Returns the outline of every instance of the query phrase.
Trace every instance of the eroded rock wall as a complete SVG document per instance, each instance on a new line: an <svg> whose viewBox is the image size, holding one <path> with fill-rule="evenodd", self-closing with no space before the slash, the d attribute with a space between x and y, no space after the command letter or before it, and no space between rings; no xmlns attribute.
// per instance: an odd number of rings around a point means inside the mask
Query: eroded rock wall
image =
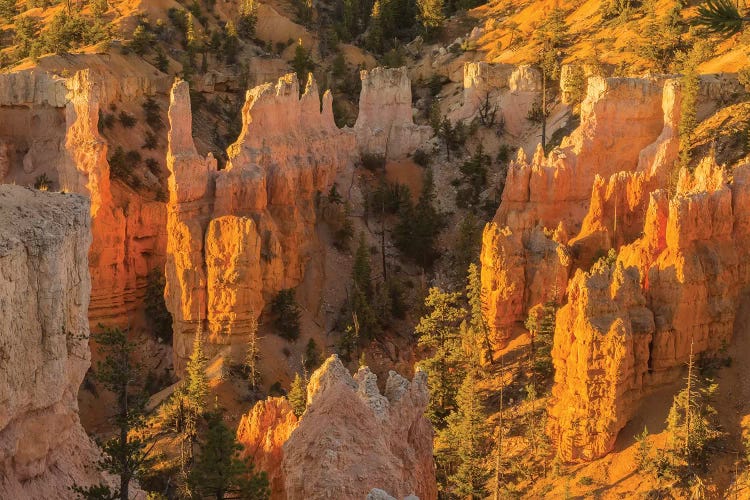
<svg viewBox="0 0 750 500"><path fill-rule="evenodd" d="M730 185L723 170L707 158L692 174L683 169L677 184L675 198L669 199L665 191L659 190L651 194L642 237L620 248L616 263L610 267L599 264L589 273L578 270L568 289L568 303L558 312L553 353L556 372L550 414L549 432L558 443L561 456L570 460L599 458L611 450L618 433L637 410L640 398L648 389L673 379L688 359L691 351L696 355L717 350L731 341L740 296L750 284L747 262L748 186L749 164L735 169L735 181Z"/></svg>
<svg viewBox="0 0 750 500"><path fill-rule="evenodd" d="M339 130L333 120L331 93L327 92L320 98L315 81L311 77L301 98L296 75L290 74L271 84L265 84L248 91L243 111L243 128L237 142L228 149L229 159L226 169L219 171L212 156L204 159L197 154L191 133L191 111L187 82L177 82L172 89L169 113L170 126L167 165L171 175L169 180L167 286L166 294L167 305L174 318L174 352L176 370L181 370L190 352L193 336L200 322L205 322L211 344L226 344L245 341L251 317L259 315L274 293L283 288L294 287L302 281L306 266L318 244L314 231L316 216L314 204L315 192L327 190L337 173L350 162L355 150L355 138L350 132Z"/></svg>
<svg viewBox="0 0 750 500"><path fill-rule="evenodd" d="M359 73L362 83L359 104L359 113L354 128L359 149L362 154L382 155L388 159L401 159L411 154L421 145L433 135L431 127L414 125L413 118L411 84L406 68L387 68L379 67L369 71L364 70Z"/></svg>
<svg viewBox="0 0 750 500"><path fill-rule="evenodd" d="M56 498L75 482L85 485L102 480L90 470L98 457L96 448L86 435L79 421L77 399L78 390L90 363L88 343L88 307L91 284L87 262L91 233L88 202L78 195L46 193L16 186L2 185L0 189L0 317L0 358L2 377L0 388L0 498Z"/></svg>

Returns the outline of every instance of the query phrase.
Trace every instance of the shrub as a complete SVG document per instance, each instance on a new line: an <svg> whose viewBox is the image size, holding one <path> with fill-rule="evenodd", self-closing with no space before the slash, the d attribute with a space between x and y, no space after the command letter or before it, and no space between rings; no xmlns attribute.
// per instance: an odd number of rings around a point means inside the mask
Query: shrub
<svg viewBox="0 0 750 500"><path fill-rule="evenodd" d="M134 127L138 120L132 115L123 110L119 114L119 120L123 127L130 128Z"/></svg>
<svg viewBox="0 0 750 500"><path fill-rule="evenodd" d="M385 155L365 153L361 156L360 161L361 165L368 170L375 172L384 168L386 163Z"/></svg>
<svg viewBox="0 0 750 500"><path fill-rule="evenodd" d="M164 125L160 113L160 108L157 102L152 97L148 97L141 106L145 114L146 122L153 131L156 132L160 131Z"/></svg>
<svg viewBox="0 0 750 500"><path fill-rule="evenodd" d="M157 137L154 133L150 131L146 131L145 134L144 143L141 148L152 150L157 148L158 142Z"/></svg>
<svg viewBox="0 0 750 500"><path fill-rule="evenodd" d="M160 170L160 166L159 161L154 158L150 157L145 159L145 164L149 171L156 176L158 176Z"/></svg>
<svg viewBox="0 0 750 500"><path fill-rule="evenodd" d="M273 323L275 327L281 336L288 340L293 341L299 337L300 331L300 322L301 310L295 299L295 293L294 289L281 289L273 300L271 309L272 313L275 317Z"/></svg>
<svg viewBox="0 0 750 500"><path fill-rule="evenodd" d="M421 149L417 149L414 153L412 157L413 161L418 165L423 167L427 167L430 163L431 159L429 153Z"/></svg>
<svg viewBox="0 0 750 500"><path fill-rule="evenodd" d="M34 188L43 191L47 191L52 187L52 182L49 178L46 173L42 173L42 174L36 177L34 184Z"/></svg>

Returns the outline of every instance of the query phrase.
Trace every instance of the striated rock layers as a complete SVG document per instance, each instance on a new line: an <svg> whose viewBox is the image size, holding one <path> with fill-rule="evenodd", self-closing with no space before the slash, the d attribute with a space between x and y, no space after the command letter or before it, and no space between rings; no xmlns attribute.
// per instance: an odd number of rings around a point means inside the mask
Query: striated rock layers
<svg viewBox="0 0 750 500"><path fill-rule="evenodd" d="M423 414L429 398L425 373L418 371L411 382L391 371L383 395L378 389L375 375L365 366L352 377L334 354L312 376L308 386L307 409L298 422L290 413L287 401L274 399L257 405L243 420L238 431L238 439L269 474L273 488L272 497L280 499L319 498L362 499L376 487L400 498L413 494L424 500L437 498L432 451L432 427ZM286 437L283 447L279 448L279 437ZM277 469L280 455L281 467Z"/></svg>
<svg viewBox="0 0 750 500"><path fill-rule="evenodd" d="M581 125L546 158L539 148L530 162L522 150L509 169L501 204L492 222L485 227L481 256L483 289L487 302L487 316L495 347L504 346L529 309L535 305L548 300L562 301L573 263L588 251L582 244L572 246L569 240L579 232L590 208L605 205L602 196L610 203L630 204L631 213L639 213L637 207L642 206L642 192L617 198L608 191L592 198L592 192L603 191L604 180L618 174L639 187L645 183L630 180L630 173L644 171L650 180L653 167L659 172L671 166L674 160L673 117L679 105L674 92L664 92L664 80L591 77L586 97L581 106ZM610 247L601 246L589 253L598 253ZM588 239L598 244L604 236ZM625 210L618 215L622 221ZM592 221L587 227L595 227Z"/></svg>
<svg viewBox="0 0 750 500"><path fill-rule="evenodd" d="M175 367L179 373L189 355L193 336L202 322L212 344L226 344L244 341L252 314L258 316L275 291L299 285L317 242L314 232L316 217L314 202L315 192L327 190L338 172L350 162L355 148L355 136L337 128L333 118L331 93L327 92L320 98L315 81L310 77L301 98L296 76L290 73L275 84L265 84L248 91L242 113L243 127L237 142L228 149L229 160L226 169L219 171L213 157L202 158L197 153L191 134L191 109L187 82L176 82L172 89L169 116L170 126L167 165L170 172L169 185L166 302L174 320L174 345Z"/></svg>
<svg viewBox="0 0 750 500"><path fill-rule="evenodd" d="M578 270L568 287L568 303L558 312L553 353L556 372L550 414L549 432L558 443L561 456L569 460L597 458L611 450L618 432L638 408L638 400L645 390L672 377L675 370L687 362L692 345L693 352L715 351L730 341L740 297L750 283L748 268L748 231L750 220L750 164L735 169L733 183L729 186L725 172L707 159L691 174L683 170L672 199L662 190L655 191L650 197L642 238L622 247L613 265L598 264L588 273Z"/></svg>
<svg viewBox="0 0 750 500"><path fill-rule="evenodd" d="M87 266L87 255L91 238L88 202L80 196L46 193L3 184L0 188L0 318L0 362L2 377L0 388L0 498L56 498L75 482L85 485L102 480L84 466L96 462L97 452L79 422L77 399L78 389L89 366L88 327L87 313L91 283Z"/></svg>
<svg viewBox="0 0 750 500"><path fill-rule="evenodd" d="M495 123L504 122L504 131L512 136L519 137L528 126L528 114L535 102L539 100L542 87L541 76L538 71L527 65L496 64L484 62L466 62L463 67L463 105L448 116L453 122L472 119L479 116L480 112L495 112Z"/></svg>
<svg viewBox="0 0 750 500"><path fill-rule="evenodd" d="M359 103L359 113L354 128L361 154L382 155L388 159L401 159L413 153L418 147L432 136L432 127L414 125L413 118L411 85L406 68L385 68L379 67L369 71L364 70L360 72L362 84Z"/></svg>
<svg viewBox="0 0 750 500"><path fill-rule="evenodd" d="M147 271L162 264L164 258L166 209L163 203L146 201L128 188L110 181L106 142L98 130L100 110L108 104L152 94L158 90L159 82L137 77L117 79L88 70L80 71L66 79L32 70L0 75L0 182L30 185L43 174L51 183L53 188L81 194L90 197L93 239L89 257L93 287L90 308L91 323L124 324L137 301L137 296L145 288Z"/></svg>

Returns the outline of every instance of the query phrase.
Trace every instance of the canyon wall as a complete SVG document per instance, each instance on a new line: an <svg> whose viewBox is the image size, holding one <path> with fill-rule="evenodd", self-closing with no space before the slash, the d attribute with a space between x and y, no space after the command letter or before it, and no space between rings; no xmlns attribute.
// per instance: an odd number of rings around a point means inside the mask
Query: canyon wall
<svg viewBox="0 0 750 500"><path fill-rule="evenodd" d="M401 159L411 154L433 135L431 127L414 125L413 118L411 84L406 68L388 68L378 67L368 71L364 70L359 73L362 83L359 104L359 113L354 128L361 154L381 155L388 159Z"/></svg>
<svg viewBox="0 0 750 500"><path fill-rule="evenodd" d="M747 263L750 184L750 164L734 169L734 181L729 185L725 171L708 158L702 162L693 174L683 169L677 184L675 196L670 199L665 191L657 190L651 194L642 236L632 243L621 247L615 263L608 265L600 263L587 273L579 269L569 285L567 304L558 311L553 354L556 373L550 412L549 433L558 442L560 456L569 460L598 458L611 450L618 433L638 409L639 398L650 388L674 378L676 371L686 364L691 353L715 352L731 341L735 319L741 296L747 292L750 281Z"/></svg>
<svg viewBox="0 0 750 500"><path fill-rule="evenodd" d="M88 343L89 328L87 315L91 283L87 262L91 233L88 201L79 196L70 194L53 194L5 184L0 189L0 317L0 362L2 366L3 382L0 386L0 498L56 498L75 482L84 485L101 481L90 465L98 459L98 452L79 423L77 398L78 390L90 363Z"/></svg>
<svg viewBox="0 0 750 500"><path fill-rule="evenodd" d="M487 317L493 343L497 347L504 346L529 309L535 305L549 300L562 301L575 256L567 241L579 232L591 204L593 185L618 173L650 168L646 161L639 163L642 150L657 142L665 127L663 105L673 116L676 103L664 103L664 81L656 79L604 78L593 77L589 80L587 94L581 105L581 125L546 157L539 147L530 162L522 150L509 167L501 204L493 220L484 230L481 258L483 291L487 301Z"/></svg>
<svg viewBox="0 0 750 500"><path fill-rule="evenodd" d="M335 177L351 160L355 147L354 134L337 129L333 119L331 94L328 90L321 99L314 79L310 78L301 97L296 75L290 73L274 84L268 83L249 90L242 110L243 128L237 141L229 147L227 168L219 171L212 156L203 158L198 155L192 137L190 100L187 82L176 82L172 89L169 112L170 125L167 164L169 175L167 286L165 293L167 306L174 318L174 345L175 367L180 371L189 355L193 337L199 324L205 326L210 344L228 344L245 341L252 315L257 317L274 294L284 288L295 287L302 281L306 266L319 244L314 233L316 217L314 202L316 192L327 190Z"/></svg>
<svg viewBox="0 0 750 500"><path fill-rule="evenodd" d="M429 398L426 375L418 370L412 382L391 371L382 395L378 389L376 376L363 366L353 377L334 354L311 376L307 391L307 409L298 421L290 412L289 404L284 399L261 402L243 419L238 431L238 440L246 446L245 453L253 455L260 467L268 472L272 487L272 498L365 498L374 487L384 490L398 498L413 494L424 500L437 499L435 475L432 453L432 428L424 413Z"/></svg>
<svg viewBox="0 0 750 500"><path fill-rule="evenodd" d="M145 287L148 271L164 263L166 211L164 203L146 200L125 185L111 182L106 141L99 132L100 111L112 103L130 102L164 90L164 79L139 77L117 78L91 70L79 71L69 78L62 78L39 71L30 70L0 75L0 182L31 185L43 175L51 182L51 189L81 194L90 197L93 239L89 257L93 284L90 311L91 324L103 323L125 325Z"/></svg>

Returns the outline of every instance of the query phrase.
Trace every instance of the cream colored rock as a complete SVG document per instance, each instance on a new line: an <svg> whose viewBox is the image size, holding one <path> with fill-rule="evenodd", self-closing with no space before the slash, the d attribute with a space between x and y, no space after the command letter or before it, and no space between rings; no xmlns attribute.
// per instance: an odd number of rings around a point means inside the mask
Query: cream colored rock
<svg viewBox="0 0 750 500"><path fill-rule="evenodd" d="M365 498L373 488L380 488L400 498L412 494L424 499L435 499L437 495L432 454L432 428L423 414L429 397L425 373L418 371L411 383L392 372L385 386L392 388L381 396L374 382L374 375L364 367L352 378L337 358L333 356L312 376L318 382L308 389L308 406L297 427L284 445L283 471L287 498Z"/></svg>
<svg viewBox="0 0 750 500"><path fill-rule="evenodd" d="M0 384L0 498L52 499L75 482L85 485L102 479L90 470L99 453L81 427L78 416L77 393L90 363L88 343L88 303L91 284L87 264L87 257L91 236L88 202L80 196L46 193L21 187L0 185L0 317L0 357L2 361L2 380Z"/></svg>
<svg viewBox="0 0 750 500"><path fill-rule="evenodd" d="M382 155L389 159L399 159L411 154L433 135L430 127L414 125L413 119L411 85L406 68L385 68L379 67L369 71L364 70L359 73L362 83L359 105L359 113L354 128L359 149L364 154Z"/></svg>

